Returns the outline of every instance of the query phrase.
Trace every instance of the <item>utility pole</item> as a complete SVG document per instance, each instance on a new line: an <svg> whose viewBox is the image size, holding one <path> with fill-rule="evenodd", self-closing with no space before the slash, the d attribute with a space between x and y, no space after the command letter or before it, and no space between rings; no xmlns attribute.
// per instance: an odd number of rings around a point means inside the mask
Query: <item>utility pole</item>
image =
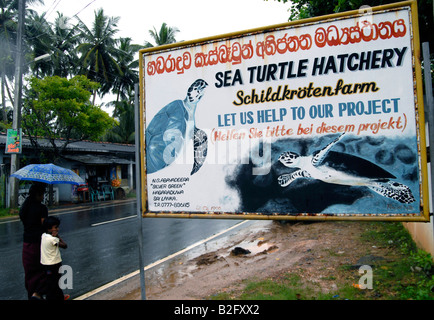
<svg viewBox="0 0 434 320"><path fill-rule="evenodd" d="M22 90L22 44L23 32L24 28L25 8L25 0L19 0L18 7L18 19L17 40L16 53L15 76L14 104L13 115L13 119L12 128L16 130L20 128L21 124L21 112ZM10 187L10 207L15 208L18 206L18 182L15 178L11 178L9 183ZM13 153L11 156L11 167L10 174L15 173L19 168L19 154Z"/></svg>

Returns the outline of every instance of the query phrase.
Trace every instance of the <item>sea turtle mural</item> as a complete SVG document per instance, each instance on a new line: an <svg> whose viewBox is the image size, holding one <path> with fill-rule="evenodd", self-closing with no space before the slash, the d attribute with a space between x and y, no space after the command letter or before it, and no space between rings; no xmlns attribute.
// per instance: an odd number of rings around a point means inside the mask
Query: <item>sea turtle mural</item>
<svg viewBox="0 0 434 320"><path fill-rule="evenodd" d="M161 109L154 117L146 128L146 165L148 174L156 172L172 164L180 154L186 143L193 142L194 152L194 163L190 175L192 175L198 171L204 163L207 153L207 136L204 131L196 127L195 122L195 114L197 106L204 94L205 89L208 85L203 79L196 79L188 89L184 100L177 100L173 101Z"/></svg>
<svg viewBox="0 0 434 320"><path fill-rule="evenodd" d="M330 151L334 145L344 137L345 133L338 137L322 149L317 151L310 155L306 156L301 156L296 153L290 151L284 152L280 155L279 160L283 165L289 168L298 168L298 170L287 174L283 174L278 177L278 182L281 187L287 187L294 181L301 178L316 179L328 183L352 186L365 186L377 193L385 197L393 199L402 203L413 203L415 199L409 187L393 180L395 176L370 161L345 153ZM325 162L326 157L329 153L333 153L333 157L329 157Z"/></svg>

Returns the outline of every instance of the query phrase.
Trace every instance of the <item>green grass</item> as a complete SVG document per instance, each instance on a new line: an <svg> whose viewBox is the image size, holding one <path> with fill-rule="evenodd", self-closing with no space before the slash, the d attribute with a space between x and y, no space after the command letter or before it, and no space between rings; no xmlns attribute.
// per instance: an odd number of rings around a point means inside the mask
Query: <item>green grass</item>
<svg viewBox="0 0 434 320"><path fill-rule="evenodd" d="M386 245L392 246L401 257L381 267L376 269L376 279L375 284L379 291L394 293L389 298L420 300L434 300L434 263L431 255L423 250L418 248L415 244L407 230L399 223L382 222L374 224L370 231L364 233L362 237L368 241L376 241Z"/></svg>
<svg viewBox="0 0 434 320"><path fill-rule="evenodd" d="M0 208L0 218L3 217L8 217L17 216L18 212L18 210L12 210L12 211L8 208Z"/></svg>
<svg viewBox="0 0 434 320"><path fill-rule="evenodd" d="M245 300L331 300L334 294L326 294L319 292L319 287L313 283L305 283L299 275L293 274L287 274L285 278L278 281L272 279L256 282L249 282L242 294L241 294L240 299Z"/></svg>
<svg viewBox="0 0 434 320"><path fill-rule="evenodd" d="M324 294L318 291L318 286L312 283L307 284L303 282L300 276L296 274L285 274L282 278L276 279L267 279L259 281L248 281L242 293L235 296L228 292L216 294L210 298L214 300L228 300L232 299L249 300L328 300L333 299L333 294Z"/></svg>

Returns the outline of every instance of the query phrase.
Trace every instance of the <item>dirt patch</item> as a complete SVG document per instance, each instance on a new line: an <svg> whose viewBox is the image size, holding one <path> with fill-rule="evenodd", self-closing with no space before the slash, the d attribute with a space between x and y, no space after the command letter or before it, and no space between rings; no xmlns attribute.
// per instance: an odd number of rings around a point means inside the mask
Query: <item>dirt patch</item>
<svg viewBox="0 0 434 320"><path fill-rule="evenodd" d="M362 222L312 222L282 223L267 221L259 221L252 226L238 232L223 243L215 245L210 244L209 248L195 256L189 255L174 259L170 263L146 272L146 298L150 300L185 300L206 299L214 294L223 292L232 293L242 291L247 280L278 279L288 272L297 274L304 280L315 284L325 293L347 284L351 285L356 279L348 278L348 273L342 272L342 265L356 265L359 259L368 255L387 258L390 253L390 248L382 248L360 240L360 236L366 228L366 224ZM115 299L140 299L140 289L136 284L136 288L131 287L125 294L115 296ZM236 255L230 253L237 247L247 250L250 252Z"/></svg>

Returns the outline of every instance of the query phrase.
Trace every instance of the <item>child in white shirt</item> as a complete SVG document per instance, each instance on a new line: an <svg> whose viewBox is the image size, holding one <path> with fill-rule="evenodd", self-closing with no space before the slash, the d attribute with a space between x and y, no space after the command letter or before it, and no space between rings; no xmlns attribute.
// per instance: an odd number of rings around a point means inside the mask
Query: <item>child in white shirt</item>
<svg viewBox="0 0 434 320"><path fill-rule="evenodd" d="M46 300L64 300L65 296L59 286L60 275L59 270L62 264L61 254L59 248L67 249L67 244L61 239L58 233L59 229L60 221L57 217L49 216L44 220L43 224L45 231L42 235L41 240L41 263L45 269L47 282L46 293Z"/></svg>

